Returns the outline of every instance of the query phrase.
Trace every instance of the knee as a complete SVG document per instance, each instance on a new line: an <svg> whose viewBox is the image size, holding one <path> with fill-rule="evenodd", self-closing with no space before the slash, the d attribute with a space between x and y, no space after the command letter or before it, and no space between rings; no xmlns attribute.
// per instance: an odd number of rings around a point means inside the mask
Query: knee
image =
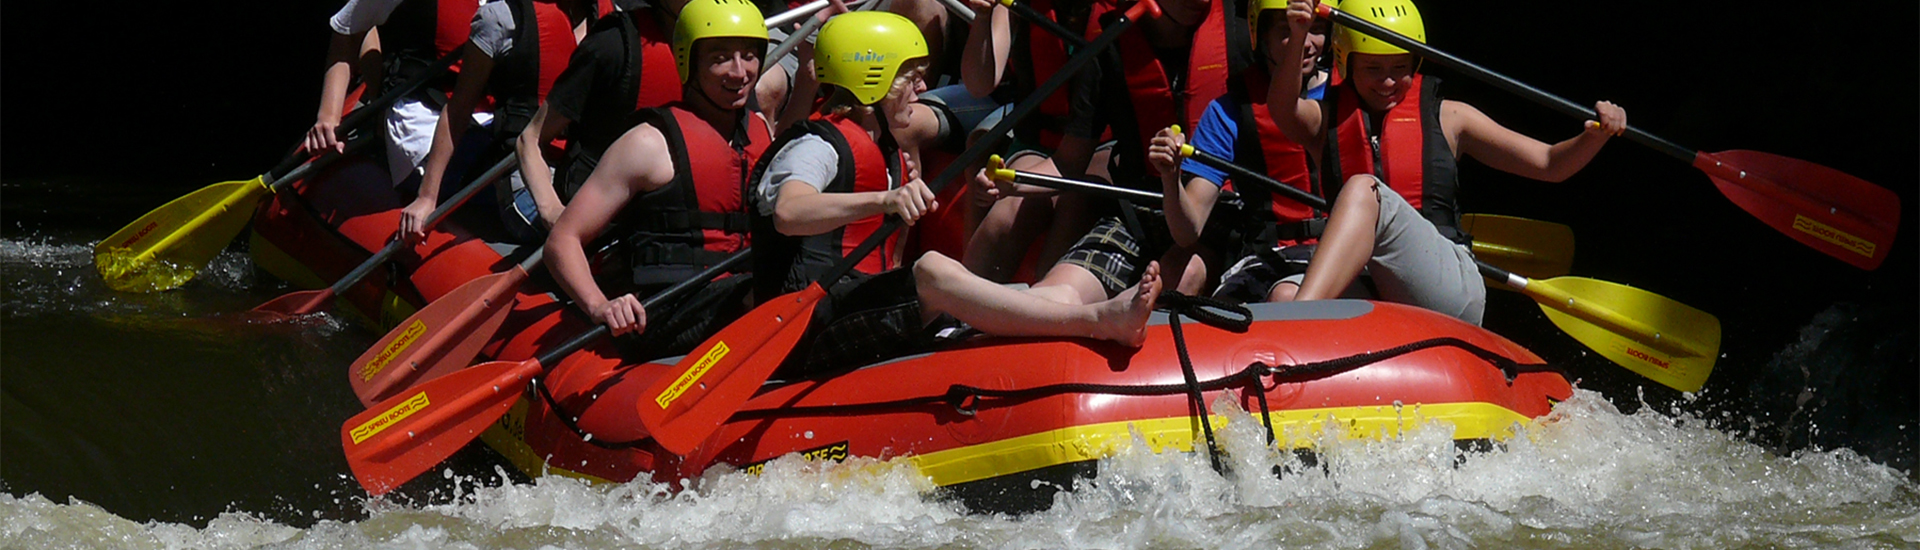
<svg viewBox="0 0 1920 550"><path fill-rule="evenodd" d="M1267 297L1267 302L1288 302L1293 301L1299 289L1298 284L1290 282L1283 282L1274 285Z"/></svg>
<svg viewBox="0 0 1920 550"><path fill-rule="evenodd" d="M967 268L959 262L937 251L929 251L922 255L913 265L913 270L915 281L923 286L930 286L959 272L965 272Z"/></svg>
<svg viewBox="0 0 1920 550"><path fill-rule="evenodd" d="M1370 174L1360 174L1348 178L1343 184L1340 196L1345 197L1350 195L1370 197L1376 192L1376 186L1380 183L1379 179Z"/></svg>

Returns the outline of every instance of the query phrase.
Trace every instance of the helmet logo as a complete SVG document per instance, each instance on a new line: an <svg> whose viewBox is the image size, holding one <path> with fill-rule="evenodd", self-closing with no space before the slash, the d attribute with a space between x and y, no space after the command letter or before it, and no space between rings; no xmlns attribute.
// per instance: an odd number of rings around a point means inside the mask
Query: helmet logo
<svg viewBox="0 0 1920 550"><path fill-rule="evenodd" d="M888 56L887 54L867 51L865 52L851 52L846 55L846 60L853 62L880 63L884 62Z"/></svg>
<svg viewBox="0 0 1920 550"><path fill-rule="evenodd" d="M1371 7L1369 10L1375 18L1398 17L1404 17L1408 15L1405 5L1396 5L1384 7L1379 6ZM1391 15L1387 12L1391 10Z"/></svg>

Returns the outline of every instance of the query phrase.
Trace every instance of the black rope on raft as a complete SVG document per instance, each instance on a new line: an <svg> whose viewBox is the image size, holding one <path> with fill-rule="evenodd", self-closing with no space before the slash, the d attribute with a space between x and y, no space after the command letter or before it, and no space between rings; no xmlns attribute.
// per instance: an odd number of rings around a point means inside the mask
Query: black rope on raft
<svg viewBox="0 0 1920 550"><path fill-rule="evenodd" d="M578 419L568 413L551 393L547 386L541 383L541 378L536 377L529 381L529 390L540 396L547 405L552 415L584 442L601 448L619 450L637 448L643 440L628 442L610 442L598 439L591 433L586 431L577 424Z"/></svg>
<svg viewBox="0 0 1920 550"><path fill-rule="evenodd" d="M1212 468L1224 477L1228 472L1212 428L1209 414L1185 340L1180 318L1181 314L1177 309L1169 312L1169 325L1179 360L1182 368L1191 414L1201 426L1207 445L1208 454Z"/></svg>

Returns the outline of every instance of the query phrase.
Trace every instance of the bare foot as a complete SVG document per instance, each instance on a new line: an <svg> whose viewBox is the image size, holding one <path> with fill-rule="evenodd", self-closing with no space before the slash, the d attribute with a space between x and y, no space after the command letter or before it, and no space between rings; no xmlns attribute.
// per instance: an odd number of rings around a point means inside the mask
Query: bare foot
<svg viewBox="0 0 1920 550"><path fill-rule="evenodd" d="M1158 297L1162 290L1163 282L1160 276L1158 261L1149 263L1136 286L1118 296L1095 305L1101 331L1100 337L1131 347L1141 347L1144 343L1146 326Z"/></svg>

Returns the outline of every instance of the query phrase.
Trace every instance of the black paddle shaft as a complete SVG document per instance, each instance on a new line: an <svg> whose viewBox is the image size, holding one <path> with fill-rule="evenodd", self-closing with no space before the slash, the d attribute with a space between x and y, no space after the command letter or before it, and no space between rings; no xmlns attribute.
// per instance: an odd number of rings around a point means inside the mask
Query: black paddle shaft
<svg viewBox="0 0 1920 550"><path fill-rule="evenodd" d="M643 300L642 307L650 309L664 301L677 298L688 293L695 287L703 285L714 278L743 264L751 255L751 249L736 252L722 261ZM549 368L555 365L560 360L592 343L599 338L610 334L611 330L606 324L597 324L595 328L572 339L538 356L536 360L539 364Z"/></svg>
<svg viewBox="0 0 1920 550"><path fill-rule="evenodd" d="M984 137L969 148L938 174L929 186L937 194L947 184L998 147L1015 125L1040 107L1049 95L1062 86L1137 22L1136 15L1149 12L1158 13L1154 0L1141 0L1133 9L1126 12L1111 26L1107 28L1084 48L1077 52L1056 72L1033 91L988 131ZM886 238L903 223L897 218L889 215L883 225L851 252L826 272L819 280L823 286L829 286L851 271L864 257L884 242Z"/></svg>
<svg viewBox="0 0 1920 550"><path fill-rule="evenodd" d="M1450 69L1457 71L1565 114L1585 120L1594 120L1598 116L1594 110L1456 57L1383 27L1322 3L1320 9L1323 16L1335 22L1409 51ZM1629 125L1624 135L1635 141L1686 162L1692 163L1697 155L1695 151L1650 134Z"/></svg>
<svg viewBox="0 0 1920 550"><path fill-rule="evenodd" d="M1192 148L1190 157L1215 168L1223 170L1236 177L1238 181L1248 181L1255 182L1276 193L1318 210L1331 212L1331 208L1325 199L1292 186L1286 185L1263 174L1258 173L1207 152ZM1516 280L1515 275L1476 258L1475 262L1484 275L1510 284Z"/></svg>

